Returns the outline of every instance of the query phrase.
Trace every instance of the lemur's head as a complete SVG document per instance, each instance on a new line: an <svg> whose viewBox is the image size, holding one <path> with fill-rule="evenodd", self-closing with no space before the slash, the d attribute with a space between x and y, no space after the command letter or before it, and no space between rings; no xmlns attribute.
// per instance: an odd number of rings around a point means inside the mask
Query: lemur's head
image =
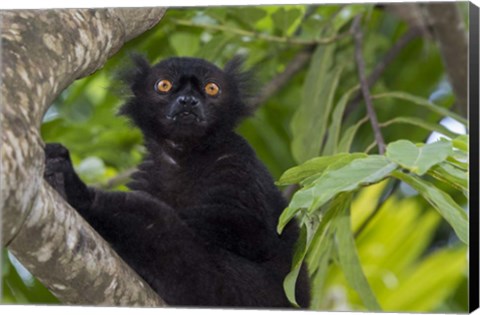
<svg viewBox="0 0 480 315"><path fill-rule="evenodd" d="M196 138L200 138L211 133L232 129L240 119L248 115L250 111L244 100L249 73L240 71L242 63L238 57L227 63L223 70L211 63L201 59L193 58L169 58L151 67L143 57L134 56L135 68L125 76L126 81L134 94L121 109L120 113L127 116L144 132L145 136L151 139L165 139L178 140Z"/></svg>

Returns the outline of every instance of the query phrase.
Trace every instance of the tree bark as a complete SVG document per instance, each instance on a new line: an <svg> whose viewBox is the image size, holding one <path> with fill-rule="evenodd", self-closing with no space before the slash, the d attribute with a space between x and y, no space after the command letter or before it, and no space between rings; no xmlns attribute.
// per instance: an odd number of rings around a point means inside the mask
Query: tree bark
<svg viewBox="0 0 480 315"><path fill-rule="evenodd" d="M458 7L458 3L452 2L423 3L413 3L391 4L386 5L386 9L405 21L411 28L420 30L423 36L432 37L437 41L442 58L444 66L454 93L456 97L456 107L459 113L466 117L468 110L468 97L467 93L468 79L468 41L466 29Z"/></svg>
<svg viewBox="0 0 480 315"><path fill-rule="evenodd" d="M124 43L154 26L163 16L165 8L143 8L139 9L95 9L0 11L2 20L1 27L2 50L1 57L1 113L0 117L1 135L1 173L0 206L2 218L1 232L2 242L32 274L45 284L62 302L69 304L158 306L165 304L116 254L102 238L43 180L44 161L43 144L39 131L43 115L59 93L76 79L89 75L101 67Z"/></svg>
<svg viewBox="0 0 480 315"><path fill-rule="evenodd" d="M468 110L468 38L464 23L459 11L457 2L446 3L431 3L425 4L425 10L440 50L447 74L456 97L456 107L461 114L466 117Z"/></svg>

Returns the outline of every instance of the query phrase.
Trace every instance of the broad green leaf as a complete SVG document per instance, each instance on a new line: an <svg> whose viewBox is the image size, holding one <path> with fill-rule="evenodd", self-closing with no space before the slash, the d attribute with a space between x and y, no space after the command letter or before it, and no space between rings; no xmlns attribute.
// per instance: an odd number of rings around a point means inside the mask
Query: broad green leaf
<svg viewBox="0 0 480 315"><path fill-rule="evenodd" d="M331 155L337 153L337 149L339 142L340 133L342 120L345 109L352 94L358 91L359 87L355 86L355 87L346 92L340 99L335 106L332 116L332 121L328 129L328 135L326 143L322 153L324 155Z"/></svg>
<svg viewBox="0 0 480 315"><path fill-rule="evenodd" d="M434 177L460 190L464 192L467 197L468 195L468 172L463 171L456 167L448 163L444 162L431 168L428 173Z"/></svg>
<svg viewBox="0 0 480 315"><path fill-rule="evenodd" d="M302 164L294 167L286 171L285 172L278 181L277 184L281 185L285 185L298 183L307 178L313 175L321 173L334 163L338 163L340 161L350 161L354 159L362 157L366 157L366 154L361 153L357 153L351 154L343 153L338 155L317 157L309 160Z"/></svg>
<svg viewBox="0 0 480 315"><path fill-rule="evenodd" d="M466 244L468 244L468 218L464 209L461 208L449 195L432 184L419 178L416 176L403 173L399 171L394 171L391 175L403 181L419 192L440 214L452 227L460 240Z"/></svg>
<svg viewBox="0 0 480 315"><path fill-rule="evenodd" d="M319 257L316 263L316 268L315 272L311 276L311 292L315 292L312 296L310 309L319 309L319 305L321 302L320 298L324 297L325 284L329 269L328 267L331 256L332 255L334 242L333 241L332 233L328 233L328 235L322 243L321 250L319 253Z"/></svg>
<svg viewBox="0 0 480 315"><path fill-rule="evenodd" d="M349 203L351 200L351 194L341 194L332 202L330 206L325 212L325 214L314 238L307 254L307 260L311 281L312 291L311 308L317 310L322 298L324 296L325 284L328 274L330 261L334 252L334 237L333 233L334 229L334 219L343 208L345 203Z"/></svg>
<svg viewBox="0 0 480 315"><path fill-rule="evenodd" d="M246 6L239 9L231 10L231 14L235 15L237 17L246 24L247 24L250 29L256 28L255 27L255 23L266 16L267 12L264 10L257 7L251 6Z"/></svg>
<svg viewBox="0 0 480 315"><path fill-rule="evenodd" d="M452 157L448 157L447 160L449 163L460 169L464 171L468 171L469 167L468 163L463 162L458 160L458 159Z"/></svg>
<svg viewBox="0 0 480 315"><path fill-rule="evenodd" d="M333 97L337 86L340 75L340 70L333 69L335 45L331 44L329 45L319 45L313 54L303 88L302 100L301 104L294 114L291 121L292 139L292 153L297 162L301 163L320 154L324 136L333 101Z"/></svg>
<svg viewBox="0 0 480 315"><path fill-rule="evenodd" d="M432 312L441 302L446 300L452 293L452 289L457 287L464 277L467 266L467 250L463 247L458 248L446 249L438 250L421 261L414 270L406 270L400 277L398 287L394 288L391 293L390 298L384 300L382 304L385 309L397 311L405 310L411 310L411 307L406 309L406 306L415 306L415 312Z"/></svg>
<svg viewBox="0 0 480 315"><path fill-rule="evenodd" d="M365 187L358 192L352 202L351 213L351 221L352 229L354 233L358 233L361 226L363 226L373 213L384 196L392 189L393 181L384 180L376 184ZM385 202L383 202L382 205L383 206Z"/></svg>
<svg viewBox="0 0 480 315"><path fill-rule="evenodd" d="M281 7L273 13L271 17L276 28L280 30L283 35L287 35L291 34L295 27L300 22L302 15L302 10L295 8L290 9L286 9Z"/></svg>
<svg viewBox="0 0 480 315"><path fill-rule="evenodd" d="M403 124L408 124L420 127L427 130L435 131L444 135L451 138L454 138L458 136L457 134L451 131L442 125L431 123L419 118L413 117L396 117L392 119L380 124L381 127L385 127L394 124L398 123Z"/></svg>
<svg viewBox="0 0 480 315"><path fill-rule="evenodd" d="M461 162L468 162L469 158L468 152L460 149L455 149L450 156L457 160ZM458 147L458 142L457 145Z"/></svg>
<svg viewBox="0 0 480 315"><path fill-rule="evenodd" d="M396 164L389 161L383 156L375 155L367 156L369 157L354 160L342 168L327 172L321 177L315 181L311 191L306 193L314 196L314 202L308 206L309 212L316 210L337 194L341 192L353 191L362 186L373 184L389 176L391 172L397 168ZM299 193L303 193L301 190Z"/></svg>
<svg viewBox="0 0 480 315"><path fill-rule="evenodd" d="M299 237L296 243L294 251L294 255L292 264L292 268L285 278L283 284L284 290L289 301L295 306L300 307L296 301L295 294L296 281L298 277L301 267L307 248L307 228L304 226L302 226Z"/></svg>
<svg viewBox="0 0 480 315"><path fill-rule="evenodd" d="M352 142L358 130L364 123L368 121L368 117L364 117L364 118L360 120L355 124L349 127L344 133L338 145L337 153L344 152L350 152Z"/></svg>
<svg viewBox="0 0 480 315"><path fill-rule="evenodd" d="M429 101L423 98L416 96L403 92L388 92L371 96L373 99L384 98L390 98L388 97L396 98L411 102L417 105L425 107L430 110L442 116L450 117L466 125L468 124L468 121L464 118L452 112Z"/></svg>
<svg viewBox="0 0 480 315"><path fill-rule="evenodd" d="M445 160L452 152L451 142L445 141L440 141L420 146L418 146L407 140L398 140L398 141L391 143L387 146L386 155L390 160L411 171L419 175L423 175L433 166Z"/></svg>
<svg viewBox="0 0 480 315"><path fill-rule="evenodd" d="M321 221L315 216L305 216L302 225L299 238L295 245L294 254L292 261L292 266L291 270L284 280L283 284L287 297L291 303L297 306L295 295L295 291L296 281L306 254L307 254L312 243L314 241L323 233L325 227L330 221L333 211L329 211ZM316 221L313 224L312 221Z"/></svg>
<svg viewBox="0 0 480 315"><path fill-rule="evenodd" d="M308 177L304 179L300 182L301 185L305 187L309 186L324 174L322 172L335 170L343 167L350 163L352 161L356 159L363 158L367 157L368 155L364 153L351 153L351 154L341 157L341 155L339 159L332 161L332 163L323 171Z"/></svg>
<svg viewBox="0 0 480 315"><path fill-rule="evenodd" d="M441 220L441 216L435 211L424 211L417 198L406 198L398 199L394 195L385 201L370 222L356 239L361 262L365 266L372 266L373 265L382 266L395 274L407 268L416 262L418 257L427 249ZM382 292L377 291L377 298L382 302ZM354 209L352 204L352 216L354 211L361 211L362 209ZM373 283L373 287L378 288Z"/></svg>
<svg viewBox="0 0 480 315"><path fill-rule="evenodd" d="M460 136L459 136L454 139L452 139L452 143L454 147L463 151L468 152L468 147L469 139L468 135L462 135Z"/></svg>
<svg viewBox="0 0 480 315"><path fill-rule="evenodd" d="M332 230L330 227L333 220L343 208L345 204L351 202L351 193L347 193L343 194L340 194L332 200L332 201L324 211L322 210L321 220L315 233L308 251L308 255L309 269L310 273L316 272L318 268L318 264L322 258L325 250L325 244L331 238Z"/></svg>
<svg viewBox="0 0 480 315"><path fill-rule="evenodd" d="M305 256L309 253L311 248L319 255L324 253L325 245L323 241L327 226L331 223L332 219L339 211L340 207L346 199L351 196L341 196L332 202L332 205L325 211L325 215L321 217L321 221L314 225L314 227L309 223L310 219L307 215L304 219L300 235L295 246L291 272L284 279L283 286L288 299L294 305L298 306L295 299L295 285ZM322 254L318 259L325 259ZM314 267L311 263L310 268ZM309 270L311 273L313 270Z"/></svg>
<svg viewBox="0 0 480 315"><path fill-rule="evenodd" d="M336 195L341 192L345 192L354 190L364 185L368 185L379 181L390 175L391 172L396 169L397 165L383 156L376 155L372 155L365 158L355 159L345 166L331 171L325 171L321 177L317 179L310 185L301 189L295 193L289 205L280 216L279 222L277 230L281 231L286 224L292 219L299 209L308 209L309 212L313 212L327 202Z"/></svg>
<svg viewBox="0 0 480 315"><path fill-rule="evenodd" d="M338 254L340 265L348 282L356 291L364 304L368 310L381 311L381 308L365 276L361 266L350 224L350 205L349 203L344 206L342 213L336 217L336 230L335 234L337 242L337 246L336 247Z"/></svg>

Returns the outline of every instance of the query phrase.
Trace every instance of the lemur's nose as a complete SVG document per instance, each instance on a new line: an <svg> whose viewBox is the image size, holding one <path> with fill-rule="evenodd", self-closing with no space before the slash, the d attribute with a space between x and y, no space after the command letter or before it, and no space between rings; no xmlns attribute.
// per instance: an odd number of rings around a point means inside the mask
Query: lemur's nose
<svg viewBox="0 0 480 315"><path fill-rule="evenodd" d="M178 102L183 105L195 106L199 103L198 99L193 96L179 96L177 99Z"/></svg>

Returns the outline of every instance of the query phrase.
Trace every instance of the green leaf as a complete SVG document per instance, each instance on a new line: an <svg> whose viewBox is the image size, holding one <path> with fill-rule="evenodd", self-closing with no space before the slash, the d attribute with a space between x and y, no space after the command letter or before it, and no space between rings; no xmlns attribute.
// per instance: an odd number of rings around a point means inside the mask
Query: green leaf
<svg viewBox="0 0 480 315"><path fill-rule="evenodd" d="M339 162L348 162L355 159L368 156L363 153L356 153L352 154L344 153L331 156L326 156L318 157L311 159L300 165L287 170L280 178L277 183L279 185L286 185L298 183L307 178L314 175L319 174L319 175L325 170L333 165L338 165L339 168L340 166Z"/></svg>
<svg viewBox="0 0 480 315"><path fill-rule="evenodd" d="M368 310L381 311L381 308L364 274L358 255L350 223L350 203L346 203L342 212L335 220L336 224L336 231L335 235L337 240L337 249L340 265L348 282L356 291L364 304Z"/></svg>
<svg viewBox="0 0 480 315"><path fill-rule="evenodd" d="M390 160L411 171L419 175L423 175L433 166L445 160L452 152L452 147L450 142L446 141L440 141L422 146L418 146L407 140L398 140L398 141L391 143L387 146L386 155Z"/></svg>
<svg viewBox="0 0 480 315"><path fill-rule="evenodd" d="M468 173L446 162L443 162L431 168L428 173L432 176L450 185L459 190L463 191L466 196L468 196Z"/></svg>
<svg viewBox="0 0 480 315"><path fill-rule="evenodd" d="M351 193L343 193L336 196L328 206L322 213L321 219L311 242L308 255L309 271L312 273L316 271L319 268L317 264L319 263L324 254L325 248L325 242L327 242L331 235L332 229L329 229L330 225L333 221L333 220L343 208L345 203L349 203L351 200Z"/></svg>
<svg viewBox="0 0 480 315"><path fill-rule="evenodd" d="M461 171L468 173L469 171L468 156L458 156L457 154L459 151L454 150L453 155L447 158L445 163L446 163L452 166Z"/></svg>
<svg viewBox="0 0 480 315"><path fill-rule="evenodd" d="M384 98L396 98L411 102L417 105L425 107L430 110L442 116L447 116L452 118L466 125L468 124L468 121L464 118L452 112L429 101L423 98L416 96L403 92L389 92L375 95L371 95L373 99Z"/></svg>
<svg viewBox="0 0 480 315"><path fill-rule="evenodd" d="M271 17L276 28L280 30L282 34L287 35L293 31L292 27L299 23L302 16L301 10L293 8L288 10L282 7L281 7L273 13Z"/></svg>
<svg viewBox="0 0 480 315"><path fill-rule="evenodd" d="M446 301L451 295L465 276L467 266L467 252L464 246L457 248L439 249L427 257L417 264L416 268L407 272L399 277L399 285L391 291L391 298L385 300L382 304L385 309L394 310L407 310L411 311L412 307L406 309L405 306L414 306L416 312L432 312L442 301Z"/></svg>
<svg viewBox="0 0 480 315"><path fill-rule="evenodd" d="M313 212L339 193L355 190L361 186L375 183L383 179L396 169L397 165L383 156L376 155L372 155L365 158L355 159L345 166L334 170L324 172L322 176L309 185L301 189L295 193L289 205L280 216L277 230L281 232L284 227L295 215L299 209L308 209L308 212Z"/></svg>
<svg viewBox="0 0 480 315"><path fill-rule="evenodd" d="M456 148L465 152L468 152L468 147L469 139L468 135L461 135L452 140L452 145Z"/></svg>
<svg viewBox="0 0 480 315"><path fill-rule="evenodd" d="M266 16L267 14L265 10L256 7L250 6L246 6L239 9L237 9L231 10L231 13L235 15L237 17L243 22L248 25L250 29L254 29L255 27L255 23Z"/></svg>
<svg viewBox="0 0 480 315"><path fill-rule="evenodd" d="M320 299L324 297L325 283L328 275L329 267L329 262L333 252L333 245L334 245L332 232L327 234L322 242L321 247L319 253L318 260L316 260L316 267L315 271L311 277L311 291L316 293L312 295L312 299L310 309L319 309Z"/></svg>
<svg viewBox="0 0 480 315"><path fill-rule="evenodd" d="M332 162L324 171L330 171L338 169L343 167L347 165L352 161L356 159L363 158L367 157L368 155L364 153L351 153ZM321 172L306 178L299 183L304 187L309 186L313 183L324 174Z"/></svg>
<svg viewBox="0 0 480 315"><path fill-rule="evenodd" d="M223 53L225 48L232 40L233 36L230 34L221 33L221 34L212 35L214 36L210 40L202 46L198 53L198 58L203 58L209 60L218 60Z"/></svg>
<svg viewBox="0 0 480 315"><path fill-rule="evenodd" d="M227 16L227 11L225 8L217 7L209 7L205 9L204 14L222 23L224 22ZM242 10L237 10L240 11Z"/></svg>
<svg viewBox="0 0 480 315"><path fill-rule="evenodd" d="M284 290L288 299L291 303L297 307L300 307L296 301L295 294L296 281L298 277L301 267L307 248L307 230L306 226L302 226L299 237L296 243L294 251L294 255L292 264L292 268L285 278L283 284Z"/></svg>
<svg viewBox="0 0 480 315"><path fill-rule="evenodd" d="M292 141L292 153L297 162L301 163L320 154L328 120L332 106L334 94L337 87L341 71L338 69L332 69L335 45L332 44L328 45L319 45L314 52L305 81L303 88L302 102L291 119Z"/></svg>
<svg viewBox="0 0 480 315"><path fill-rule="evenodd" d="M318 305L322 302L319 299L324 296L325 284L328 275L329 267L329 263L332 257L334 246L334 237L333 237L335 217L339 214L346 204L350 204L352 195L350 192L345 194L339 194L331 203L325 211L308 251L307 261L312 281L312 292L316 292L312 297L311 308L318 309Z"/></svg>
<svg viewBox="0 0 480 315"><path fill-rule="evenodd" d="M332 22L333 26L336 30L340 30L343 26L359 14L364 12L368 10L369 9L369 5L365 4L350 4L341 9L340 14L336 14Z"/></svg>
<svg viewBox="0 0 480 315"><path fill-rule="evenodd" d="M461 241L468 245L468 219L465 212L449 195L432 184L419 178L416 176L403 173L399 171L396 171L391 174L406 183L419 192L440 214L452 227Z"/></svg>
<svg viewBox="0 0 480 315"><path fill-rule="evenodd" d="M392 171L396 169L397 165L387 160L384 156L376 155L372 155L364 158L354 160L342 168L326 172L318 179L314 183L313 187L305 192L299 191L298 193L315 196L313 203L309 205L309 212L319 208L338 193L355 190L361 186L369 185L377 182L388 176Z"/></svg>
<svg viewBox="0 0 480 315"><path fill-rule="evenodd" d="M351 201L351 194L342 194L333 200L332 204L325 212L324 216L322 216L319 223L318 217L314 215L313 216L305 215L303 219L300 235L295 247L291 271L286 277L283 284L287 297L292 304L298 306L295 299L295 287L296 281L306 255L312 246L315 251L313 259L319 258L319 263L326 266L329 256L325 250L332 247L328 242L328 239L332 243L331 233L326 230L332 220L342 208L345 203ZM327 237L327 244L323 240ZM311 221L315 221L313 225Z"/></svg>
<svg viewBox="0 0 480 315"><path fill-rule="evenodd" d="M350 152L352 142L358 130L363 124L369 120L368 117L364 117L363 119L359 120L356 124L349 127L345 132L338 145L337 153L344 152Z"/></svg>
<svg viewBox="0 0 480 315"><path fill-rule="evenodd" d="M339 142L340 133L342 120L345 109L352 94L358 91L359 87L355 85L355 87L346 92L340 99L335 106L332 116L332 121L328 129L328 135L326 143L322 153L324 155L329 155L337 153L337 149Z"/></svg>
<svg viewBox="0 0 480 315"><path fill-rule="evenodd" d="M380 124L380 127L385 127L394 124L398 123L403 124L409 124L417 126L430 131L435 131L444 135L451 138L455 138L459 135L455 133L443 126L438 124L434 124L418 118L414 117L397 117Z"/></svg>
<svg viewBox="0 0 480 315"><path fill-rule="evenodd" d="M1 257L2 279L7 275L8 275L12 269L9 259L8 261L7 251L4 247L2 250Z"/></svg>
<svg viewBox="0 0 480 315"><path fill-rule="evenodd" d="M187 32L177 31L168 37L170 44L175 51L177 56L194 56L199 48L200 42L200 37L193 33Z"/></svg>

